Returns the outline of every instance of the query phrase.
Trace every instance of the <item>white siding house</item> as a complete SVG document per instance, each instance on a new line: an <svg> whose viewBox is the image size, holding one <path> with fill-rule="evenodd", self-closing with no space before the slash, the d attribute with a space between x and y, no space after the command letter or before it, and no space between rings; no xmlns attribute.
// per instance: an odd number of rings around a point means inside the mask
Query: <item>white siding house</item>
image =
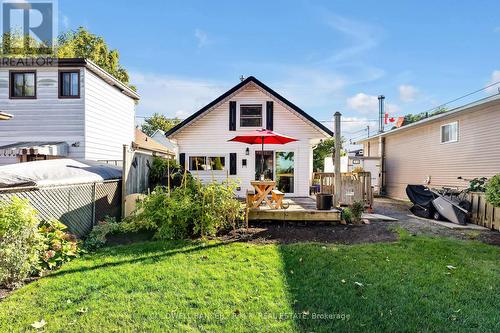
<svg viewBox="0 0 500 333"><path fill-rule="evenodd" d="M122 160L122 144L130 145L134 138L135 103L139 97L136 93L90 61L85 59L59 59L57 66L50 67L18 66L0 66L0 110L12 115L11 120L0 122L0 165L38 159L47 159L64 157L93 160Z"/></svg>
<svg viewBox="0 0 500 333"><path fill-rule="evenodd" d="M313 169L313 148L321 140L331 136L332 132L299 108L253 77L249 77L166 133L166 136L177 144L179 160L193 175L205 181L213 179L224 180L228 177L239 180L241 187L238 191L238 196L244 196L247 189L251 188L250 181L256 179L257 169L260 165L261 145L250 145L234 142L228 142L231 138L251 130L265 128L298 139L298 141L283 145L265 145L267 159L266 163L269 167L267 178L272 178L277 181L277 186L289 196L308 196ZM203 166L196 171L195 162Z"/></svg>

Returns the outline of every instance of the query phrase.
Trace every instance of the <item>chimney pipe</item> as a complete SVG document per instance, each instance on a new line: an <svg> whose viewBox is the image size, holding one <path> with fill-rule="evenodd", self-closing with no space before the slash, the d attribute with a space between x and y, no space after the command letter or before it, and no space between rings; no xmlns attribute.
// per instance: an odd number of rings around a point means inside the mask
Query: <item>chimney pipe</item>
<svg viewBox="0 0 500 333"><path fill-rule="evenodd" d="M378 96L379 104L379 133L383 133L384 131L384 103L385 97L384 95L380 95Z"/></svg>

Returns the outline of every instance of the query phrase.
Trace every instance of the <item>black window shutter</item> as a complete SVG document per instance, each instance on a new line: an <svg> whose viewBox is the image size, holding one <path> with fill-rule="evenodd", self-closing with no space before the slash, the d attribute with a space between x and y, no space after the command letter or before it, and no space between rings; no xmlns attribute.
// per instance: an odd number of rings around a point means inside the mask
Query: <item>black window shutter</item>
<svg viewBox="0 0 500 333"><path fill-rule="evenodd" d="M266 106L266 129L269 130L273 130L273 101L267 101Z"/></svg>
<svg viewBox="0 0 500 333"><path fill-rule="evenodd" d="M230 153L230 161L229 174L232 175L236 175L237 173L237 154L235 153Z"/></svg>
<svg viewBox="0 0 500 333"><path fill-rule="evenodd" d="M230 101L229 104L229 131L236 131L236 101Z"/></svg>
<svg viewBox="0 0 500 333"><path fill-rule="evenodd" d="M185 169L185 153L180 153L179 156L179 162L181 169Z"/></svg>

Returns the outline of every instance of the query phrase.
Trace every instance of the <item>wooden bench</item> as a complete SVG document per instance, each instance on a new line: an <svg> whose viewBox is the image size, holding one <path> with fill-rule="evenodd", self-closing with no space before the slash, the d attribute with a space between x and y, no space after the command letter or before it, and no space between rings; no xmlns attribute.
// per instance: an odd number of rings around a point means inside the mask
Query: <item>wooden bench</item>
<svg viewBox="0 0 500 333"><path fill-rule="evenodd" d="M282 208L283 200L285 194L282 192L276 189L275 189L271 191L271 200L275 202L274 208L279 209L277 208Z"/></svg>

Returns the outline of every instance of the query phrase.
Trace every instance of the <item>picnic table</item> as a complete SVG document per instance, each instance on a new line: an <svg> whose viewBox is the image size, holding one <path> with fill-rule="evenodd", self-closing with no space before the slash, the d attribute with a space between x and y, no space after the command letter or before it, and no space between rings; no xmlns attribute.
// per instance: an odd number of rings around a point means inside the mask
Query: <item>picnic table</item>
<svg viewBox="0 0 500 333"><path fill-rule="evenodd" d="M256 192L253 198L252 208L258 208L264 200L271 209L281 208L282 202L283 193L280 192L276 190L275 191L276 183L277 182L269 180L270 181L251 181L251 184L254 188ZM272 204L274 200L277 204ZM271 195L271 199L269 199L269 195Z"/></svg>

